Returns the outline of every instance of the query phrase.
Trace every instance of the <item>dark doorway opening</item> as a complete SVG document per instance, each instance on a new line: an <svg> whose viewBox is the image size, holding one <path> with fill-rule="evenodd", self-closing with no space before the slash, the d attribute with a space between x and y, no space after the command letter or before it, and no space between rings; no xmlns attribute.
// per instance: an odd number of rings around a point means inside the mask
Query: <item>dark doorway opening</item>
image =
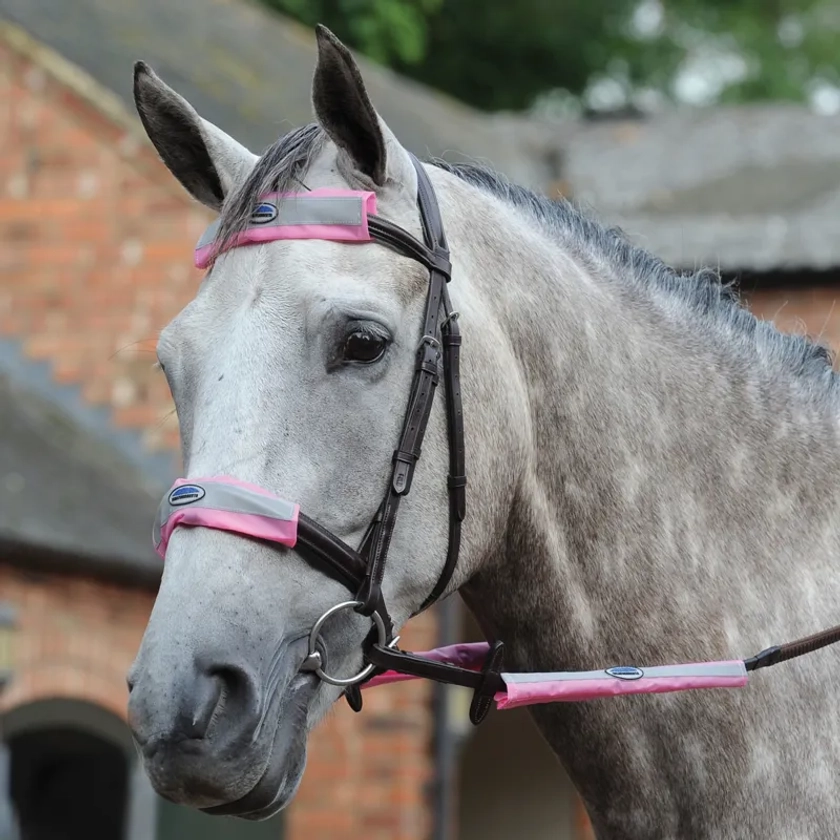
<svg viewBox="0 0 840 840"><path fill-rule="evenodd" d="M123 840L126 813L128 770L126 756L118 746L82 730L55 726L20 733L7 741L11 756L11 796L18 822L21 840Z"/></svg>

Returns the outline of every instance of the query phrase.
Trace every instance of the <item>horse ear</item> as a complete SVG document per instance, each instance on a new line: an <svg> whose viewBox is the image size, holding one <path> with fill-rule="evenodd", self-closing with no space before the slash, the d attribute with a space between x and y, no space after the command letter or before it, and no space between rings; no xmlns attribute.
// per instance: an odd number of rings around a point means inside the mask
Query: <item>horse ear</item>
<svg viewBox="0 0 840 840"><path fill-rule="evenodd" d="M368 95L357 64L349 50L329 29L319 24L316 28L318 55L313 82L312 99L316 118L329 137L350 159L354 168L378 186L382 186L388 181L402 182L413 177L413 167L407 153L373 107Z"/></svg>
<svg viewBox="0 0 840 840"><path fill-rule="evenodd" d="M257 160L256 156L216 126L200 117L188 102L163 82L145 62L137 61L134 67L134 97L137 110L146 132L166 166L192 196L211 209L219 210L225 198L246 176Z"/></svg>

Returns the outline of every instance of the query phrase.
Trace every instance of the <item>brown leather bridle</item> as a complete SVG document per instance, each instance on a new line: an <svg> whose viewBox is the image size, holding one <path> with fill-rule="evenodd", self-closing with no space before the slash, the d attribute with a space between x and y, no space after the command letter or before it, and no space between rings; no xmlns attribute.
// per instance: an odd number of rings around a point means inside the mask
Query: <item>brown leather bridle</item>
<svg viewBox="0 0 840 840"><path fill-rule="evenodd" d="M451 273L449 250L435 193L424 167L411 155L418 181L417 201L423 232L422 242L398 226L378 216L370 216L368 222L372 238L427 267L430 275L424 315L415 359L414 374L398 445L393 453L391 473L383 499L357 551L303 513L299 514L297 551L313 565L355 593L353 608L362 615L381 617L386 631L369 640L366 657L375 659L374 668L367 668L366 679L379 669L412 667L407 655L395 649L392 622L381 590L388 554L401 501L410 492L415 467L421 455L422 446L442 368L445 391L449 460L448 488L449 504L448 550L438 581L417 612L433 604L446 590L458 561L462 523L466 510L465 447L459 361L461 338L456 313L452 308L448 289ZM344 690L352 708L361 709L360 680ZM315 656L305 668L317 663Z"/></svg>

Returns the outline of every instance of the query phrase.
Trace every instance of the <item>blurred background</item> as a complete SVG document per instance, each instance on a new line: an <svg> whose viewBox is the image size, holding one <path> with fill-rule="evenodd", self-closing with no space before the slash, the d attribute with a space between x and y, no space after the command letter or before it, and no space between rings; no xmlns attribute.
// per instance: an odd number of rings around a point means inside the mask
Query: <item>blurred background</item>
<svg viewBox="0 0 840 840"><path fill-rule="evenodd" d="M257 152L286 130L310 120L309 90L315 58L312 24L323 21L358 52L372 100L406 146L419 155L482 161L538 191L579 201L681 270L709 264L738 285L748 306L781 327L840 344L840 314L834 305L840 278L840 2L833 0L334 0L0 0L0 685L0 840L182 840L222 838L457 840L581 840L590 836L584 811L565 775L520 710L492 715L478 730L466 723L466 699L454 689L407 683L371 691L361 716L342 705L313 736L302 791L287 812L259 825L203 816L156 798L139 767L124 721L126 673L153 603L160 567L148 537L159 494L177 473L177 427L163 377L153 367L156 332L193 296L199 276L192 266L192 247L209 219L164 170L138 126L131 100L132 62L143 57L205 116ZM480 635L454 598L411 622L403 643L414 650Z"/></svg>

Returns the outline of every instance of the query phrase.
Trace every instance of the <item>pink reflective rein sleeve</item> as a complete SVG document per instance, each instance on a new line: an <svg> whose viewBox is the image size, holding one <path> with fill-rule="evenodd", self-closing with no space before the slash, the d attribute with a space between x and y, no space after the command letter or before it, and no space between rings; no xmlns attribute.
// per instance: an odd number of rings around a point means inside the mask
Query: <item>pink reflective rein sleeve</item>
<svg viewBox="0 0 840 840"><path fill-rule="evenodd" d="M647 693L662 693L704 688L726 688L743 687L749 681L743 660L732 660L639 668L631 666L618 666L601 670L581 672L525 673L500 673L506 690L495 695L494 699L498 710L510 709L526 705L557 702L572 702L619 695ZM469 643L450 646L414 654L420 657L480 671L489 649L488 643ZM362 685L362 689L412 679L415 677L387 671Z"/></svg>

